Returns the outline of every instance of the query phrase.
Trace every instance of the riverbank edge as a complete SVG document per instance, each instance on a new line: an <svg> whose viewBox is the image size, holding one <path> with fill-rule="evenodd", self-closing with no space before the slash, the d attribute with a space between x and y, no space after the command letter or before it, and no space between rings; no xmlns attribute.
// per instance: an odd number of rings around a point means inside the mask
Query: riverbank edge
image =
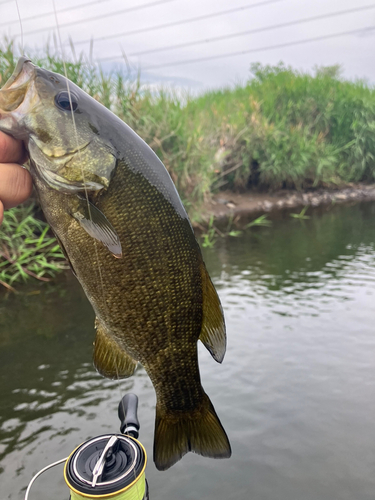
<svg viewBox="0 0 375 500"><path fill-rule="evenodd" d="M247 217L254 215L254 217L264 214L287 209L302 208L306 206L313 207L317 207L330 204L366 201L375 201L375 184L348 184L343 187L334 189L330 188L321 188L313 190L298 191L285 189L272 192L260 192L250 190L246 192L238 193L231 191L223 191L216 194L208 201L204 203L200 209L200 222L193 223L194 228L198 231L202 228L202 224L208 223L212 215L216 221L222 221L231 218L246 216Z"/></svg>

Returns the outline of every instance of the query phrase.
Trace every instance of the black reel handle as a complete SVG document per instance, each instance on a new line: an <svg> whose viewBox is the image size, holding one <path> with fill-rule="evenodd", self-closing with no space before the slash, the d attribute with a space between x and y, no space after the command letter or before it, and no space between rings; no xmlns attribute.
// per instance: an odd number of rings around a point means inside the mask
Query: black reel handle
<svg viewBox="0 0 375 500"><path fill-rule="evenodd" d="M120 402L118 408L118 415L121 422L120 429L121 433L124 434L129 435L137 439L139 435L139 430L140 426L137 415L138 403L138 398L134 393L129 393L124 396Z"/></svg>

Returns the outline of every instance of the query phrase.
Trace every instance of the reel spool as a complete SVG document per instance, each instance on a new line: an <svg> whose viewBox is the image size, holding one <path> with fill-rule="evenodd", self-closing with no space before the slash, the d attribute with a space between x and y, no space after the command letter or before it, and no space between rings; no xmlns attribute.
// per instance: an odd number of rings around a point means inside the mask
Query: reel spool
<svg viewBox="0 0 375 500"><path fill-rule="evenodd" d="M69 457L64 468L64 478L71 492L71 500L103 499L110 498L114 500L148 500L148 489L145 477L145 469L147 461L146 451L141 443L137 440L140 426L137 416L138 398L133 394L128 394L119 402L118 415L121 422L120 428L121 434L111 434L92 438L78 447Z"/></svg>
<svg viewBox="0 0 375 500"><path fill-rule="evenodd" d="M64 469L64 477L71 493L71 500L104 499L110 498L114 500L146 500L148 496L145 474L146 460L146 453L141 443L132 437L121 435L104 435L91 439L80 446L69 456Z"/></svg>
<svg viewBox="0 0 375 500"><path fill-rule="evenodd" d="M126 394L119 403L118 412L121 423L120 430L122 434L108 434L91 438L76 448L68 458L62 459L46 467L37 473L30 482L25 495L25 500L28 500L31 486L40 475L51 468L61 463L65 463L64 472L64 478L70 490L70 500L98 500L102 499L121 500L149 500L148 484L145 475L145 471L147 460L147 454L142 444L137 440L140 426L137 417L138 397L134 394Z"/></svg>

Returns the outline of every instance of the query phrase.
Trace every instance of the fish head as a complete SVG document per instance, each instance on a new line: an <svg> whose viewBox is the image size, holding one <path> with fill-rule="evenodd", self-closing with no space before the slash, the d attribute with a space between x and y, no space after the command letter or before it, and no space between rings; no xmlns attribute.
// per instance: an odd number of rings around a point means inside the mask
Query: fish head
<svg viewBox="0 0 375 500"><path fill-rule="evenodd" d="M32 63L29 59L22 57L18 62L13 74L0 91L0 130L16 138L24 141L31 159L31 167L40 178L53 188L64 192L73 193L85 190L98 191L108 186L116 164L115 152L110 142L100 135L100 117L101 108L106 109L76 85L62 75L40 68Z"/></svg>

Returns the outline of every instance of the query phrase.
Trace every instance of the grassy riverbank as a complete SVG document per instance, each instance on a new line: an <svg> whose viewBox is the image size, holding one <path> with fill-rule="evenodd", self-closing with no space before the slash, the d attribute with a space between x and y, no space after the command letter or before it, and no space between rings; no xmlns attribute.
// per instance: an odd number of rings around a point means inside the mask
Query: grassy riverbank
<svg viewBox="0 0 375 500"><path fill-rule="evenodd" d="M371 182L375 180L375 89L362 82L343 81L339 76L339 68L335 67L317 69L314 76L296 71L281 64L275 67L252 65L248 83L242 86L206 92L198 97L186 96L182 99L180 94L161 88L157 90L141 85L140 81L128 81L121 73L103 74L95 66L79 61L75 63L67 61L68 77L125 120L156 152L165 164L177 186L182 197L188 202L197 203L225 184L225 189L240 189L259 186L270 190L286 187L298 189L325 184L335 185L350 182ZM11 44L0 50L0 76L3 83L10 75L16 62ZM63 73L62 59L46 53L34 58L35 62L58 73Z"/></svg>
<svg viewBox="0 0 375 500"><path fill-rule="evenodd" d="M341 80L338 67L316 69L314 76L299 72L281 64L275 67L252 65L248 83L241 86L206 92L196 98L166 89L143 86L139 80L129 81L120 73L105 74L92 64L80 60L66 63L69 78L127 122L157 153L170 173L190 214L197 219L201 202L209 199L213 192L223 188L240 191L249 188L272 190L283 188L300 189L325 186L338 186L351 182L375 182L375 89L362 82L353 82ZM0 51L0 76L2 85L12 73L16 62L12 44L5 44ZM33 59L36 63L59 73L63 73L62 59L46 51Z"/></svg>

